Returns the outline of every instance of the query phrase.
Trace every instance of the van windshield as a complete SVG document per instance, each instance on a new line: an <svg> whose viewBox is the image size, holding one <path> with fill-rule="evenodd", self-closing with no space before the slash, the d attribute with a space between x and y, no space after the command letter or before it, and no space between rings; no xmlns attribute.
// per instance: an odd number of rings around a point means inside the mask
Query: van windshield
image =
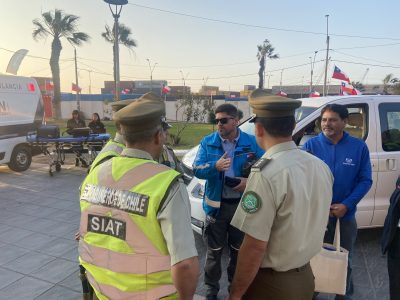
<svg viewBox="0 0 400 300"><path fill-rule="evenodd" d="M309 115L314 111L318 109L318 107L312 107L302 106L295 110L295 117L296 123L297 123ZM246 133L254 135L254 123L250 123L247 121L246 121L240 125L240 129Z"/></svg>

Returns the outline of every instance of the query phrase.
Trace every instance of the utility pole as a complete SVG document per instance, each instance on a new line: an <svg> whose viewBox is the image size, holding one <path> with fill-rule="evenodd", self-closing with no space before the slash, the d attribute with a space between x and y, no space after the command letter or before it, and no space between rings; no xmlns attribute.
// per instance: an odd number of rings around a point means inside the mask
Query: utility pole
<svg viewBox="0 0 400 300"><path fill-rule="evenodd" d="M94 70L86 69L78 69L80 70L87 71L89 76L89 94L93 93L92 92L91 87L91 74L93 71Z"/></svg>
<svg viewBox="0 0 400 300"><path fill-rule="evenodd" d="M281 70L280 83L280 91L282 91L282 81L283 73L284 69Z"/></svg>
<svg viewBox="0 0 400 300"><path fill-rule="evenodd" d="M185 81L188 77L189 75L189 71L186 75L186 78L184 75L182 70L180 70L180 73L182 77L183 85L184 89L183 92L183 96L186 97L186 88Z"/></svg>
<svg viewBox="0 0 400 300"><path fill-rule="evenodd" d="M206 91L206 86L208 79L208 77L204 77L206 78L203 77L203 84L204 93L207 94Z"/></svg>
<svg viewBox="0 0 400 300"><path fill-rule="evenodd" d="M149 58L146 59L148 62L150 73L150 91L152 91L152 75L155 68L157 64L157 63L158 62L154 63L153 67L151 67L151 63Z"/></svg>
<svg viewBox="0 0 400 300"><path fill-rule="evenodd" d="M313 72L315 65L315 63L316 55L318 51L315 51L314 53L314 57L312 61L312 57L308 57L310 58L311 68L310 87L310 93L314 92L313 91Z"/></svg>
<svg viewBox="0 0 400 300"><path fill-rule="evenodd" d="M272 73L269 73L268 76L268 80L267 89L269 89L270 83L270 77L273 76Z"/></svg>
<svg viewBox="0 0 400 300"><path fill-rule="evenodd" d="M77 110L80 111L80 102L79 87L78 76L77 59L77 54L76 49L74 46L74 51L75 69L75 83L77 87L76 92L76 96Z"/></svg>
<svg viewBox="0 0 400 300"><path fill-rule="evenodd" d="M326 94L327 74L328 65L329 49L329 44L330 40L329 33L329 26L328 28L329 22L328 24L329 19L329 15L325 15L327 22L327 35L326 42L327 46L326 51L325 70L324 82L323 91L323 96L327 95Z"/></svg>

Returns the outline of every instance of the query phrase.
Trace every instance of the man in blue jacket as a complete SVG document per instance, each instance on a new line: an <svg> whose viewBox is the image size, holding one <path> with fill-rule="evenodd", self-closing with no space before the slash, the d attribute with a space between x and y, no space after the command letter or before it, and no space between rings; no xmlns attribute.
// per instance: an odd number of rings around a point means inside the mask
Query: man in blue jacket
<svg viewBox="0 0 400 300"><path fill-rule="evenodd" d="M348 272L347 277L346 296L336 296L336 299L352 299L353 291L352 268L352 257L357 234L357 225L355 217L356 208L358 203L369 190L372 184L372 175L369 151L367 146L364 141L353 137L344 131L348 118L348 112L345 106L337 104L329 104L321 110L321 126L322 132L317 136L311 139L304 144L304 149L310 152L325 162L329 167L334 177L333 192L333 197L330 209L330 216L326 233L323 242L332 243L334 238L336 220L340 219L341 246L349 251Z"/></svg>
<svg viewBox="0 0 400 300"><path fill-rule="evenodd" d="M207 245L207 252L204 278L207 289L207 299L217 299L221 274L221 259L224 246L227 239L230 252L230 258L227 270L229 283L233 278L237 260L237 256L244 234L230 224L232 218L245 188L251 165L261 157L264 152L257 144L254 136L242 132L238 127L239 121L237 108L230 104L221 104L215 111L215 121L218 126L218 131L203 138L193 165L195 177L206 180L205 191L203 202L203 207L206 214L206 223L204 231L204 238Z"/></svg>

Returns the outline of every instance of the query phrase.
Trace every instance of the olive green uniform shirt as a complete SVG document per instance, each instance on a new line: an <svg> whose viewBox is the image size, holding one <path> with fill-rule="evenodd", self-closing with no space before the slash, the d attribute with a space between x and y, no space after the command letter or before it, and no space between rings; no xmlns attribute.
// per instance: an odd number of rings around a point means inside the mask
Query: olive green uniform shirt
<svg viewBox="0 0 400 300"><path fill-rule="evenodd" d="M294 142L287 142L274 145L261 158L269 160L263 167L252 169L246 188L240 203L231 223L235 227L256 239L268 242L261 266L263 268L271 268L277 271L285 271L305 265L315 255L320 252L327 223L332 194L333 177L327 165L316 157L298 148Z"/></svg>
<svg viewBox="0 0 400 300"><path fill-rule="evenodd" d="M171 259L171 266L190 257L198 256L193 233L191 226L191 215L189 197L185 186L181 178L177 182L173 183L163 204L160 208L157 216L164 236ZM123 156L133 157L143 159L153 160L149 153L137 149L127 148L120 154Z"/></svg>

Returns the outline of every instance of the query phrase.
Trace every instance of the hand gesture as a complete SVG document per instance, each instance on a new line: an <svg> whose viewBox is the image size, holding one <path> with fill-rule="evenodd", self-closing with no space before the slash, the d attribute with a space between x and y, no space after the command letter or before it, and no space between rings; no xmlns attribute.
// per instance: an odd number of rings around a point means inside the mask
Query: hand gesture
<svg viewBox="0 0 400 300"><path fill-rule="evenodd" d="M216 169L221 172L221 171L225 171L229 169L231 164L231 160L232 159L228 158L228 154L225 152L223 156L216 162Z"/></svg>

